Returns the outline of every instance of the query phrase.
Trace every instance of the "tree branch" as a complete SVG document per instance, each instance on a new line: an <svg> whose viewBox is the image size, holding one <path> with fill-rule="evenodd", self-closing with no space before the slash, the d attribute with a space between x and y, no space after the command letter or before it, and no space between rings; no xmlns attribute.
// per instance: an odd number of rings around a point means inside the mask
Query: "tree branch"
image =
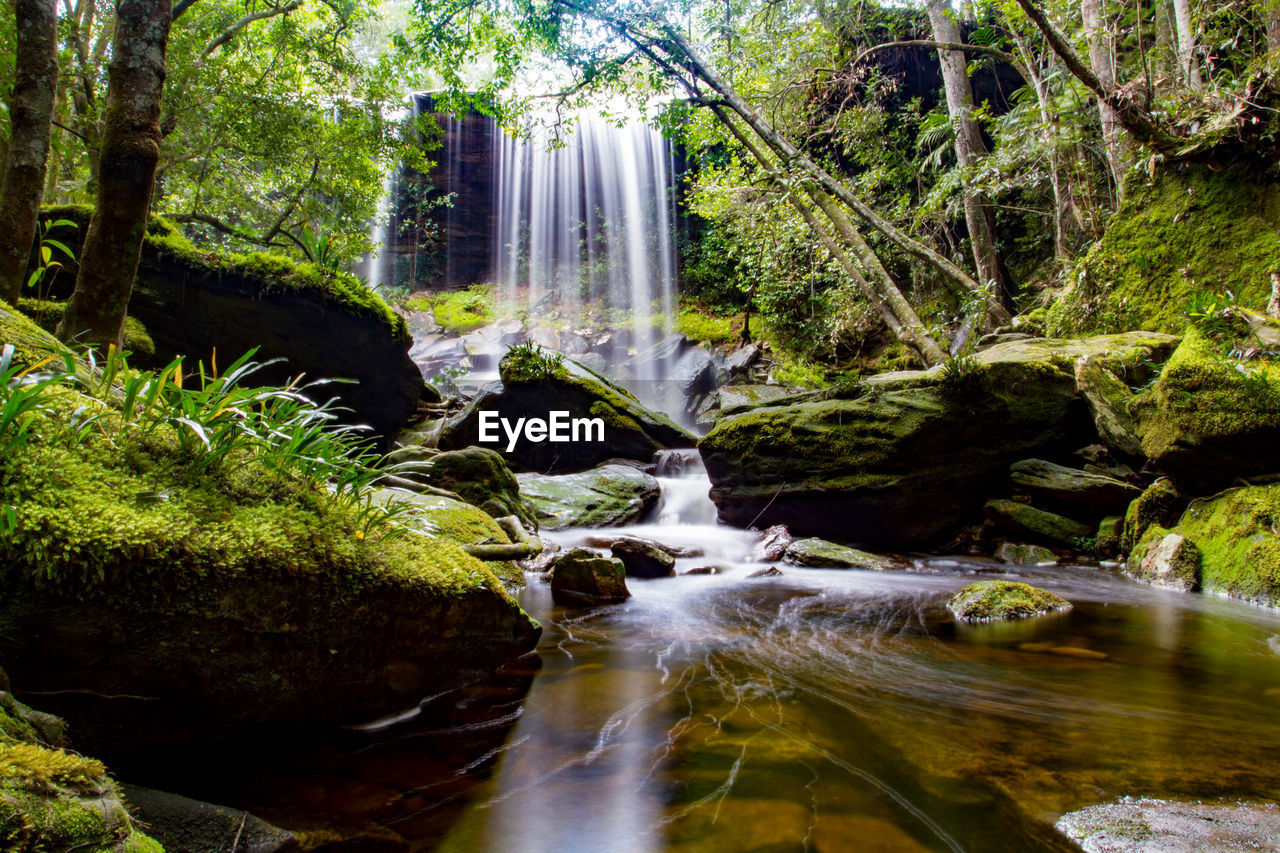
<svg viewBox="0 0 1280 853"><path fill-rule="evenodd" d="M230 41L239 32L253 22L270 18L294 11L303 4L304 0L294 0L286 5L263 10L245 16L230 26L208 44L201 54L200 59L205 60L220 47Z"/></svg>
<svg viewBox="0 0 1280 853"><path fill-rule="evenodd" d="M175 21L194 5L199 0L181 0L173 6L171 16L171 21Z"/></svg>

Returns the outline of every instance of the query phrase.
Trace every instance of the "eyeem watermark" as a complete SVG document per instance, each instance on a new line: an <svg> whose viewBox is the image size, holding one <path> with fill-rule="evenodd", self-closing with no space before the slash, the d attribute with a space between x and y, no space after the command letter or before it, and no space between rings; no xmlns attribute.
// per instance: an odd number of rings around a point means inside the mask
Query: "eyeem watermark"
<svg viewBox="0 0 1280 853"><path fill-rule="evenodd" d="M501 443L500 428L507 440L506 452L513 452L522 434L525 440L535 443L546 441L553 443L584 442L604 442L604 421L600 418L570 418L569 411L550 411L547 418L519 418L513 423L496 412L484 411L479 414L479 443Z"/></svg>

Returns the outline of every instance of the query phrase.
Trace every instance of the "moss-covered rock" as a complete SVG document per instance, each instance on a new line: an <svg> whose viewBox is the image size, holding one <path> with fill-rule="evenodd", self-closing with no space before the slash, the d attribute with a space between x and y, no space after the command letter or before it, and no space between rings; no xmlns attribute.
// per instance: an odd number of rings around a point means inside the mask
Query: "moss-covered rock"
<svg viewBox="0 0 1280 853"><path fill-rule="evenodd" d="M1247 366L1228 359L1214 341L1198 328L1192 325L1150 391L1140 401L1140 433L1143 451L1155 467L1171 476L1183 491L1200 494L1230 484L1238 478L1280 472L1280 366L1262 360Z"/></svg>
<svg viewBox="0 0 1280 853"><path fill-rule="evenodd" d="M368 534L359 509L335 500L321 484L269 469L247 453L194 476L170 426L161 423L149 432L112 428L112 412L102 404L66 389L32 428L37 438L0 456L0 506L14 507L17 524L0 532L0 655L15 683L51 694L46 704L73 724L78 744L97 752L210 736L244 723L274 720L349 722L404 708L425 694L457 683L531 649L541 629L525 615L486 565L468 556L447 536ZM0 307L0 344L19 339L24 357L58 349L57 341ZM98 430L67 439L64 414L80 406L96 407L104 416Z"/></svg>
<svg viewBox="0 0 1280 853"><path fill-rule="evenodd" d="M633 395L575 361L528 346L513 347L498 365L501 382L483 388L463 411L445 425L439 444L444 449L480 445L480 413L493 412L513 425L521 419L538 418L547 420L551 411L567 412L570 419L598 419L603 422L603 442L590 437L565 442L531 441L521 437L510 451L505 436L494 446L516 470L546 473L581 471L616 457L649 461L658 450L695 446L696 437L664 416L645 408Z"/></svg>
<svg viewBox="0 0 1280 853"><path fill-rule="evenodd" d="M1095 546L1094 551L1097 556L1104 559L1114 558L1123 552L1122 544L1125 524L1125 516L1117 515L1104 517L1100 522L1095 535Z"/></svg>
<svg viewBox="0 0 1280 853"><path fill-rule="evenodd" d="M1019 459L1080 446L1094 437L1085 408L1075 392L1074 363L1078 358L1105 353L1120 360L1149 359L1171 343L1167 336L1136 333L1083 340L1022 340L990 347L972 360L971 379L960 393L944 384L941 371L905 372L840 386L798 402L764 406L720 421L700 442L721 520L734 525L786 523L794 532L883 547L928 548L940 544L958 525L977 520L986 496L1005 492L1008 466Z"/></svg>
<svg viewBox="0 0 1280 853"><path fill-rule="evenodd" d="M433 494L385 490L385 499L409 502L413 507L405 516L405 524L428 535L461 545L511 544L511 538L489 513L467 502ZM484 566L509 587L522 587L525 583L524 573L515 562L504 560L485 560Z"/></svg>
<svg viewBox="0 0 1280 853"><path fill-rule="evenodd" d="M984 622L1040 616L1055 612L1065 612L1072 609L1071 603L1053 593L1033 587L1024 583L999 580L988 580L968 585L955 594L948 603L948 608L960 622Z"/></svg>
<svg viewBox="0 0 1280 853"><path fill-rule="evenodd" d="M1121 552L1128 552L1138 543L1147 529L1153 525L1172 527L1176 523L1187 503L1188 499L1180 494L1168 479L1162 478L1155 481L1143 491L1141 495L1130 504L1125 513L1123 531L1119 545Z"/></svg>
<svg viewBox="0 0 1280 853"><path fill-rule="evenodd" d="M1058 563L1058 559L1054 552L1043 546L1005 542L998 546L993 555L997 561L1008 564L1022 566L1054 565Z"/></svg>
<svg viewBox="0 0 1280 853"><path fill-rule="evenodd" d="M805 538L791 541L785 551L783 559L793 565L813 568L862 569L876 571L888 571L899 567L892 560L817 538Z"/></svg>
<svg viewBox="0 0 1280 853"><path fill-rule="evenodd" d="M1032 499L1046 507L1083 518L1096 518L1125 508L1140 495L1140 490L1129 484L1104 475L1095 474L1038 459L1027 459L1014 463L1010 469L1010 480L1015 491L1030 495Z"/></svg>
<svg viewBox="0 0 1280 853"><path fill-rule="evenodd" d="M89 850L99 853L163 853L163 847L142 832L129 814L116 785L99 761L69 752L43 739L29 720L33 717L48 717L17 702L7 693L0 692L0 849L17 853L50 853L54 851Z"/></svg>
<svg viewBox="0 0 1280 853"><path fill-rule="evenodd" d="M531 511L522 498L520 485L500 454L489 448L470 447L459 450L442 452L433 455L422 464L421 470L427 483L435 487L456 493L465 501L480 508L494 518L517 516L526 527L537 529L537 524Z"/></svg>
<svg viewBox="0 0 1280 853"><path fill-rule="evenodd" d="M192 246L171 223L153 217L144 242L128 313L147 326L157 357L162 363L181 353L195 360L224 365L256 346L258 360L287 359L257 374L260 381L282 383L302 372L310 379L349 379L355 382L317 387L315 395L338 396L355 422L367 424L381 435L391 435L413 414L424 384L420 373L407 354L412 342L405 321L378 296L352 276L297 262L283 255L260 253L229 253ZM78 229L55 228L56 235L78 252L92 210L82 206L48 208L40 215L47 220L66 219L80 224Z"/></svg>
<svg viewBox="0 0 1280 853"><path fill-rule="evenodd" d="M1083 334L1120 331L1137 328L1181 333L1193 297L1199 293L1231 291L1246 306L1262 310L1269 299L1272 272L1280 269L1280 185L1239 166L1218 172L1206 165L1180 164L1161 169L1150 177L1134 173L1126 186L1124 202L1103 236L1078 266L1074 285L1053 304L1048 315L1049 334Z"/></svg>
<svg viewBox="0 0 1280 853"><path fill-rule="evenodd" d="M603 557L588 549L575 548L557 557L552 567L551 584L553 599L557 604L586 604L590 605L622 601L631 596L625 581L626 572L623 562L617 558Z"/></svg>
<svg viewBox="0 0 1280 853"><path fill-rule="evenodd" d="M984 515L997 531L1033 541L1046 542L1075 547L1080 546L1080 541L1091 539L1095 529L1087 524L1018 501L998 499L989 501L984 506Z"/></svg>
<svg viewBox="0 0 1280 853"><path fill-rule="evenodd" d="M1153 585L1185 592L1195 591L1200 587L1201 555L1195 544L1184 536L1170 531L1155 524L1147 529L1130 554L1124 572L1134 579Z"/></svg>
<svg viewBox="0 0 1280 853"><path fill-rule="evenodd" d="M607 464L584 472L560 475L522 474L517 476L522 494L542 527L553 530L575 527L600 527L625 525L639 521L659 501L660 489L655 478L629 465Z"/></svg>
<svg viewBox="0 0 1280 853"><path fill-rule="evenodd" d="M123 336L123 350L129 353L130 366L145 368L153 364L155 357L155 345L142 322L133 317L125 317ZM47 300L25 299L20 299L16 307L44 330L53 334L65 311L65 303Z"/></svg>
<svg viewBox="0 0 1280 853"><path fill-rule="evenodd" d="M1280 606L1280 484L1235 489L1209 500L1192 502L1175 529L1196 544L1201 554L1201 585L1204 590L1274 607Z"/></svg>

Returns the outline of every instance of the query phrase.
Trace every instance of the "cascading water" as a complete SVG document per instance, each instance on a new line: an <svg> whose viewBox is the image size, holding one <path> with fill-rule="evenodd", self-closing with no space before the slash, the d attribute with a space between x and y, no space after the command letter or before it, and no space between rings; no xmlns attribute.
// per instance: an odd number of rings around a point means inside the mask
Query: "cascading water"
<svg viewBox="0 0 1280 853"><path fill-rule="evenodd" d="M499 133L493 142L496 168L493 244L493 271L508 309L527 316L530 328L553 323L573 330L600 326L618 332L609 356L615 366L630 352L643 353L672 331L675 284L672 200L672 159L669 144L659 132L637 120L619 128L601 117L584 114L576 115L572 131L558 137L549 129L537 128L526 140ZM638 359L631 374L636 379L662 379L662 359Z"/></svg>
<svg viewBox="0 0 1280 853"><path fill-rule="evenodd" d="M401 168L393 163L385 169L376 214L370 225L369 238L372 248L360 265L358 271L369 288L375 291L395 283L396 257L389 249L394 237L393 211L400 188ZM391 122L401 122L408 114L408 110L394 111L387 119Z"/></svg>

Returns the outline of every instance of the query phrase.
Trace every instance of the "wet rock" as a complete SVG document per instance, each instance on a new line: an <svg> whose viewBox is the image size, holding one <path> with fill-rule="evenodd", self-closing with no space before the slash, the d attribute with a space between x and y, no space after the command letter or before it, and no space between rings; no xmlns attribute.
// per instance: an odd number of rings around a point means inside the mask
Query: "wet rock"
<svg viewBox="0 0 1280 853"><path fill-rule="evenodd" d="M984 514L997 530L1029 539L1065 545L1074 547L1078 541L1092 536L1094 529L1088 525L1014 500L989 500L984 507Z"/></svg>
<svg viewBox="0 0 1280 853"><path fill-rule="evenodd" d="M699 566L680 573L683 576L714 575L722 573L723 569L719 566Z"/></svg>
<svg viewBox="0 0 1280 853"><path fill-rule="evenodd" d="M1133 550L1126 564L1125 573L1135 579L1157 586L1188 592L1197 590L1200 585L1201 553L1195 544L1182 535L1170 532L1159 526L1153 526L1148 529L1139 543Z"/></svg>
<svg viewBox="0 0 1280 853"><path fill-rule="evenodd" d="M816 568L861 569L877 571L885 571L899 568L892 560L862 551L815 538L793 540L785 549L784 556L785 561L797 566Z"/></svg>
<svg viewBox="0 0 1280 853"><path fill-rule="evenodd" d="M631 466L619 464L607 464L584 472L560 475L522 474L517 476L521 497L530 507L539 525L545 529L554 530L576 527L603 527L630 524L640 520L660 499L660 487L655 478Z"/></svg>
<svg viewBox="0 0 1280 853"><path fill-rule="evenodd" d="M1059 559L1050 549L1040 546L1006 542L997 547L994 553L994 557L998 562L1020 566L1056 565Z"/></svg>
<svg viewBox="0 0 1280 853"><path fill-rule="evenodd" d="M1056 824L1057 829L1080 845L1088 853L1185 853L1280 850L1280 807L1274 804L1208 803L1126 798L1117 802L1093 806L1063 815Z"/></svg>
<svg viewBox="0 0 1280 853"><path fill-rule="evenodd" d="M725 357L724 368L732 377L747 373L761 358L761 349L759 343L751 342L740 347Z"/></svg>
<svg viewBox="0 0 1280 853"><path fill-rule="evenodd" d="M960 622L983 622L1039 616L1054 612L1066 612L1073 608L1070 602L1054 594L1023 583L999 580L987 580L968 585L955 594L948 603L948 608Z"/></svg>
<svg viewBox="0 0 1280 853"><path fill-rule="evenodd" d="M136 786L123 785L124 793L136 815L148 828L149 834L164 847L166 853L225 853L233 848L241 853L281 853L300 849L295 835L246 812Z"/></svg>
<svg viewBox="0 0 1280 853"><path fill-rule="evenodd" d="M655 543L633 537L628 537L614 542L611 546L611 552L614 557L622 561L627 576L646 579L670 577L674 575L675 559Z"/></svg>
<svg viewBox="0 0 1280 853"><path fill-rule="evenodd" d="M564 551L560 546L554 543L544 541L542 551L531 557L518 561L517 564L522 571L542 574L550 571L555 561Z"/></svg>
<svg viewBox="0 0 1280 853"><path fill-rule="evenodd" d="M716 394L721 415L731 415L787 397L792 393L785 386L757 384L739 384L720 388Z"/></svg>
<svg viewBox="0 0 1280 853"><path fill-rule="evenodd" d="M714 390L716 373L714 360L710 352L702 347L694 347L680 355L671 369L671 378L678 386L682 394L687 398L705 394Z"/></svg>
<svg viewBox="0 0 1280 853"><path fill-rule="evenodd" d="M1045 454L1063 446L1080 446L1092 431L1079 400L1070 360L1096 352L1117 352L1135 357L1153 355L1152 336L1133 333L1080 340L1028 340L997 345L979 354L975 381L962 390L943 385L940 370L908 372L827 391L803 401L761 406L720 419L700 443L721 520L736 525L785 523L797 535L823 536L875 547L927 549L942 543L961 525L978 516L985 498L1005 490L1009 465L1018 460ZM1092 524L1080 536L1092 536Z"/></svg>
<svg viewBox="0 0 1280 853"><path fill-rule="evenodd" d="M616 456L649 462L659 450L694 446L696 437L664 416L647 409L633 395L573 360L534 350L513 347L498 365L501 381L483 387L465 409L446 423L439 442L444 450L479 445L479 424L481 412L493 412L513 425L523 418L547 419L549 411L566 411L569 419L600 419L604 424L604 441L586 440L561 442L531 441L522 436L509 451L507 440L492 445L516 470L561 473L586 470Z"/></svg>
<svg viewBox="0 0 1280 853"><path fill-rule="evenodd" d="M765 530L754 549L752 559L757 562L776 562L782 559L793 540L786 525L775 525Z"/></svg>
<svg viewBox="0 0 1280 853"><path fill-rule="evenodd" d="M767 567L751 573L746 577L750 578L773 577L783 576L783 572L775 567Z"/></svg>
<svg viewBox="0 0 1280 853"><path fill-rule="evenodd" d="M585 542L589 547L610 549L619 542L628 541L659 550L674 558L687 558L700 557L704 555L704 550L696 547L689 547L675 546L626 534L618 534L614 535L599 535L586 537Z"/></svg>
<svg viewBox="0 0 1280 853"><path fill-rule="evenodd" d="M1120 480L1059 465L1040 459L1027 459L1014 463L1010 469L1010 479L1014 488L1030 494L1035 501L1051 509L1071 515L1095 518L1123 510L1141 494L1140 490Z"/></svg>
<svg viewBox="0 0 1280 853"><path fill-rule="evenodd" d="M619 602L631 596L625 582L626 569L620 559L603 557L588 549L576 548L561 555L555 560L551 573L551 585L553 600L559 604L571 604L576 603L595 604Z"/></svg>

